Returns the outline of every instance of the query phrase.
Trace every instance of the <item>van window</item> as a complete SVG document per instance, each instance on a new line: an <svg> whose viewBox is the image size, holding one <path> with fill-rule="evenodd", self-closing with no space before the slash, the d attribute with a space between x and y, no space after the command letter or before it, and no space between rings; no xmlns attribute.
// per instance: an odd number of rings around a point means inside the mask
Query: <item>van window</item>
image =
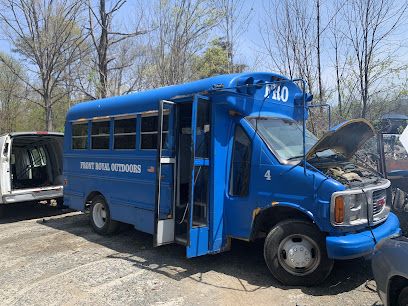
<svg viewBox="0 0 408 306"><path fill-rule="evenodd" d="M136 118L134 117L132 118L127 118L115 119L114 124L114 149L136 149Z"/></svg>
<svg viewBox="0 0 408 306"><path fill-rule="evenodd" d="M157 149L157 141L158 119L157 115L150 116L152 115L144 116L142 114L141 123L141 140L140 149ZM163 125L162 144L165 144L168 132L168 122L169 116L164 114L163 119Z"/></svg>
<svg viewBox="0 0 408 306"><path fill-rule="evenodd" d="M232 158L229 194L235 196L247 196L249 189L249 182L251 162L252 148L252 142L246 133L241 126L237 126L235 130Z"/></svg>
<svg viewBox="0 0 408 306"><path fill-rule="evenodd" d="M30 150L32 161L33 168L34 167L38 167L45 166L46 164L46 159L44 150L41 146L40 148L33 148Z"/></svg>
<svg viewBox="0 0 408 306"><path fill-rule="evenodd" d="M91 145L91 149L109 149L110 124L110 121L97 121L92 123Z"/></svg>
<svg viewBox="0 0 408 306"><path fill-rule="evenodd" d="M72 126L72 149L87 149L88 147L87 138L88 140L88 123L86 122L84 123L73 123Z"/></svg>

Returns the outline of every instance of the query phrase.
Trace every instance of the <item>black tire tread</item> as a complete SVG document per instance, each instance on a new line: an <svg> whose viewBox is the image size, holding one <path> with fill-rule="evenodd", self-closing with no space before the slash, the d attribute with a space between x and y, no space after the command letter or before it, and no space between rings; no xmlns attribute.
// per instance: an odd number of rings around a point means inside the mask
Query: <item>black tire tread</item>
<svg viewBox="0 0 408 306"><path fill-rule="evenodd" d="M329 275L333 267L334 261L328 258L327 255L324 235L311 222L298 219L293 220L285 220L275 225L268 234L264 246L264 255L265 261L272 275L282 284L292 286L312 286L323 282ZM306 234L316 242L320 249L321 257L321 263L316 269L316 270L305 276L298 276L288 273L279 263L277 257L278 247L283 238L291 234L294 234L299 233Z"/></svg>

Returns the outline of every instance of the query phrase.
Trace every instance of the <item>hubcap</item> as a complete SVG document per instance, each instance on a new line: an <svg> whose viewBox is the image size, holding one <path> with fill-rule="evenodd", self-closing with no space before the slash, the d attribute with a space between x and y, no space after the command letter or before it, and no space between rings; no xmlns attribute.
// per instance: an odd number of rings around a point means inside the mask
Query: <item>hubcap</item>
<svg viewBox="0 0 408 306"><path fill-rule="evenodd" d="M316 269L320 262L320 254L319 249L317 245L313 240L306 236L300 234L296 234L287 237L280 243L278 253L278 258L279 262L284 269L290 273L296 275L303 275L308 274L312 272Z"/></svg>
<svg viewBox="0 0 408 306"><path fill-rule="evenodd" d="M106 221L106 214L105 205L99 202L94 205L93 212L92 214L94 223L98 228L102 228L105 225Z"/></svg>

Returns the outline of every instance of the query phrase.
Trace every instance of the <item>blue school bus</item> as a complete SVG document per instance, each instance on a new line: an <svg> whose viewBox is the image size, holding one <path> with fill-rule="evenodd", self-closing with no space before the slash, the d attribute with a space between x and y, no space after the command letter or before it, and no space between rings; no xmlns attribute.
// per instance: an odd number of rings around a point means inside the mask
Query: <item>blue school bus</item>
<svg viewBox="0 0 408 306"><path fill-rule="evenodd" d="M81 103L74 106L67 113L64 144L64 204L76 210L89 211L92 228L99 234L113 234L121 221L130 224L138 230L152 234L155 247L173 242L185 246L187 258L227 251L230 247L232 238L250 241L260 238L265 239L264 255L267 266L275 278L286 285L311 285L323 281L331 271L334 259L347 259L368 255L380 239L400 234L399 221L389 208L389 181L353 162L352 157L365 141L374 135L374 128L362 118L346 122L332 128L320 141L305 128L312 96L305 93L305 83L272 73L244 73L218 76L189 83L150 90L138 93Z"/></svg>

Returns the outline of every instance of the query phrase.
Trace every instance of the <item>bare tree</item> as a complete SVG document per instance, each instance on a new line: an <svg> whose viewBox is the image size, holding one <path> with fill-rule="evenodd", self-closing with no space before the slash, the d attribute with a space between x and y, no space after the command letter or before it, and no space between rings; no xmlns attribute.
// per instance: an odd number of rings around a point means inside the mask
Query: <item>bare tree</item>
<svg viewBox="0 0 408 306"><path fill-rule="evenodd" d="M346 3L341 0L333 2L333 8L330 13L332 17L330 23L328 24L329 32L328 38L331 48L330 53L334 67L335 73L335 87L333 91L336 93L338 114L340 118L348 117L346 109L351 95L348 95L347 102L345 98L345 91L348 90L352 92L356 89L352 87L348 88L345 79L348 78L347 71L348 73L348 67L350 52L349 47L346 43L346 37L341 29L343 28L345 24L341 22L342 17L339 13L343 8Z"/></svg>
<svg viewBox="0 0 408 306"><path fill-rule="evenodd" d="M152 45L151 47L153 56L152 65L154 68L152 72L157 85L170 85L182 82L192 78L194 74L191 69L194 57L200 51L207 45L207 33L217 25L220 14L211 4L211 0L182 0L168 1L160 0L155 10L155 28L157 28L156 37L152 39Z"/></svg>
<svg viewBox="0 0 408 306"><path fill-rule="evenodd" d="M223 40L226 43L228 60L228 73L236 73L235 58L238 48L239 50L240 39L243 33L247 31L253 12L253 2L248 5L248 1L242 0L217 0L212 3L222 14L222 17L219 26Z"/></svg>
<svg viewBox="0 0 408 306"><path fill-rule="evenodd" d="M67 94L58 88L62 82L63 72L68 65L79 58L78 50L84 38L76 22L81 6L80 1L56 1L50 0L46 1L26 0L2 0L0 8L0 20L6 36L21 60L24 72L28 74L28 78L24 77L21 70L16 69L4 56L0 55L0 61L35 93L40 99L30 99L27 95L26 99L40 106L44 111L45 130L53 130L53 106Z"/></svg>
<svg viewBox="0 0 408 306"><path fill-rule="evenodd" d="M20 80L13 71L18 71L22 76L21 67L18 62L15 61L6 55L2 53L1 57L8 61L7 66L0 62L0 132L3 133L14 131L16 126L16 119L19 113L22 104L19 98L24 91L25 91L25 87ZM8 69L9 66L13 67L13 70Z"/></svg>
<svg viewBox="0 0 408 306"><path fill-rule="evenodd" d="M123 31L113 29L113 20L114 14L118 12L125 4L127 0L118 0L111 3L111 8L107 8L107 0L100 0L96 9L90 0L88 0L88 20L89 24L88 28L91 39L91 44L96 53L95 65L98 72L98 77L96 97L101 98L107 97L109 92L110 82L109 74L112 70L121 71L131 66L129 62L115 61L115 57L112 53L113 49L120 50L124 50L130 46L125 41L147 33L147 29L139 29L141 20L141 16L131 32ZM87 96L92 97L91 93L87 92ZM122 82L122 80L115 79L116 82ZM118 43L122 46L117 47ZM115 76L120 77L120 74Z"/></svg>
<svg viewBox="0 0 408 306"><path fill-rule="evenodd" d="M395 53L399 46L392 48L388 41L400 25L407 10L407 1L383 0L353 0L345 7L344 14L347 24L345 33L349 42L352 47L356 63L355 75L358 81L361 107L359 115L363 118L367 116L371 97L374 93L373 88L375 85L381 83L383 77L390 73L394 67L393 66Z"/></svg>
<svg viewBox="0 0 408 306"><path fill-rule="evenodd" d="M314 16L315 12L306 2L299 0L285 0L278 3L269 3L263 10L276 13L271 16L267 14L266 19L261 21L260 27L260 31L264 47L271 63L271 68L291 77L302 77L307 81L311 92L316 92L315 81L317 73L316 56L316 35L317 29Z"/></svg>
<svg viewBox="0 0 408 306"><path fill-rule="evenodd" d="M321 59L321 23L320 4L320 0L316 0L316 38L317 42L316 44L317 66L318 86L319 94L319 98L320 102L324 102L325 100L322 81Z"/></svg>

